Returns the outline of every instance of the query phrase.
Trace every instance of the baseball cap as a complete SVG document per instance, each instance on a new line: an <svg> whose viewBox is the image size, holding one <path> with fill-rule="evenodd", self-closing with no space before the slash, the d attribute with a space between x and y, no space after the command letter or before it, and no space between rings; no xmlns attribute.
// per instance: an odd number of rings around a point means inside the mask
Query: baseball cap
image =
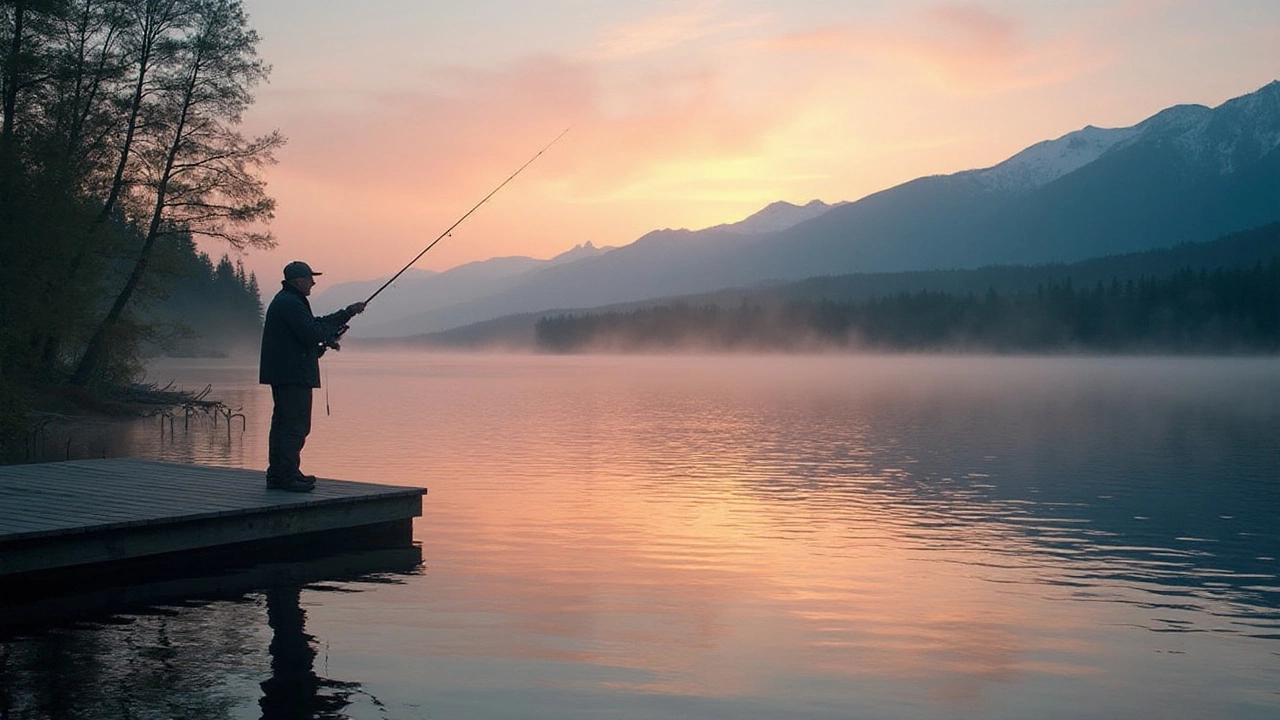
<svg viewBox="0 0 1280 720"><path fill-rule="evenodd" d="M289 280L316 275L321 275L322 273L314 271L309 265L301 261L294 261L287 264L283 270L285 280Z"/></svg>

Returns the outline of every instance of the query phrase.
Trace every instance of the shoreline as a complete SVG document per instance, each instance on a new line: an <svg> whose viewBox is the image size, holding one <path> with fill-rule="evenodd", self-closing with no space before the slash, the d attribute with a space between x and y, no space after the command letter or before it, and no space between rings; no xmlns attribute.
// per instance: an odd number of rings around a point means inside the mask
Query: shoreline
<svg viewBox="0 0 1280 720"><path fill-rule="evenodd" d="M163 434L166 419L171 432L179 417L187 426L192 416L207 416L217 425L220 418L229 424L236 417L243 419L243 414L217 399L211 399L212 385L207 385L200 391L173 389L172 383L163 387L143 383L111 388L82 388L63 383L47 383L30 388L16 405L5 409L0 419L0 465L105 457L113 442L107 438L108 430L133 421L159 417Z"/></svg>

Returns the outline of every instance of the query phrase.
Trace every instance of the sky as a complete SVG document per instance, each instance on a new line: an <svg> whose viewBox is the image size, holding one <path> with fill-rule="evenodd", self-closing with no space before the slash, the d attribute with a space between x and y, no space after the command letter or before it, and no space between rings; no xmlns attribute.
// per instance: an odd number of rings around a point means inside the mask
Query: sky
<svg viewBox="0 0 1280 720"><path fill-rule="evenodd" d="M698 229L742 219L773 202L851 201L921 176L992 166L1035 143L1085 127L1128 127L1175 103L1215 106L1280 78L1280 3L1275 0L1002 0L956 3L907 0L470 0L464 3L433 0L244 0L261 58L273 67L242 127L250 135L278 129L289 140L267 172L268 191L279 203L271 228L279 245L239 256L269 292L287 261L301 258L323 273L322 284L387 277L398 270L563 131L569 131L413 266L438 271L498 256L552 257L584 242L618 247L662 227ZM228 248L207 245L215 259Z"/></svg>

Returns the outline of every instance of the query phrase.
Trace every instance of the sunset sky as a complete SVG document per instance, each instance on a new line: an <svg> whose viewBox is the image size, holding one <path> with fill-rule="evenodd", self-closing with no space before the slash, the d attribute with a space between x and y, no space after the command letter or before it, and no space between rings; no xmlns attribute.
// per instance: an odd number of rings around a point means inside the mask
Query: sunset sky
<svg viewBox="0 0 1280 720"><path fill-rule="evenodd" d="M742 219L771 202L851 201L915 177L994 165L1033 143L1089 126L1127 127L1172 104L1193 103L1214 106L1280 78L1280 3L1273 0L1011 0L948 4L907 0L631 0L474 0L465 3L416 0L244 0L252 25L262 37L258 52L274 69L244 124L250 133L278 129L290 140L267 177L277 202L276 251L252 251L242 258L269 292L287 261L303 258L325 273L323 284L391 275L565 128L569 133L414 266L435 271L504 254L549 258L584 242L625 246L653 228L700 228Z"/></svg>

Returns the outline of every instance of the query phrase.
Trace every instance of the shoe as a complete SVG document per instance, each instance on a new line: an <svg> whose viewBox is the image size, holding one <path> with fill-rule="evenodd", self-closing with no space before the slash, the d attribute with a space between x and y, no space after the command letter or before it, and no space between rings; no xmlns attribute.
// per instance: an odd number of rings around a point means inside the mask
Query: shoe
<svg viewBox="0 0 1280 720"><path fill-rule="evenodd" d="M313 480L309 480L304 476L286 479L280 489L292 492L311 492L314 488L315 484Z"/></svg>
<svg viewBox="0 0 1280 720"><path fill-rule="evenodd" d="M306 476L301 475L287 478L267 476L267 485L268 489L277 489L295 492L309 492L314 488L315 480L313 476Z"/></svg>

